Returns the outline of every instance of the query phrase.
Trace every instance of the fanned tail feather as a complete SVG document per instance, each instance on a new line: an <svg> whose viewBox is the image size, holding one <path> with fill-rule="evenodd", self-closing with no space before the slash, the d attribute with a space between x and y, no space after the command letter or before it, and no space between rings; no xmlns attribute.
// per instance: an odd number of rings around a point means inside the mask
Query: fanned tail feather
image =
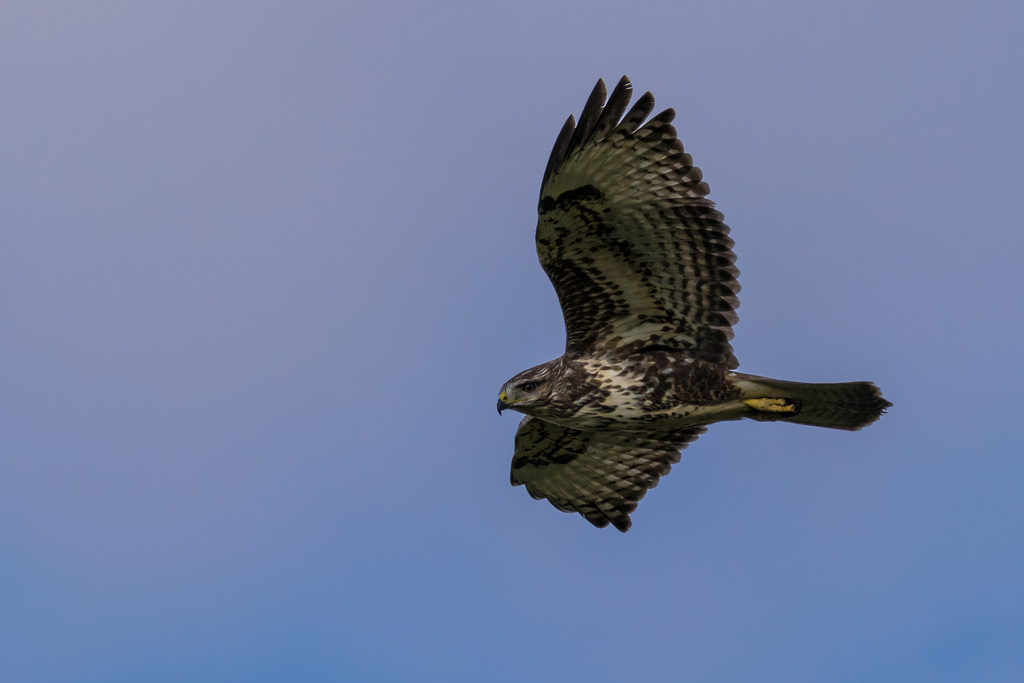
<svg viewBox="0 0 1024 683"><path fill-rule="evenodd" d="M751 410L747 417L760 420L776 420L821 427L854 431L870 425L878 419L892 404L883 397L879 388L870 382L824 383L804 383L778 380L733 372L733 377L743 393L742 398Z"/></svg>

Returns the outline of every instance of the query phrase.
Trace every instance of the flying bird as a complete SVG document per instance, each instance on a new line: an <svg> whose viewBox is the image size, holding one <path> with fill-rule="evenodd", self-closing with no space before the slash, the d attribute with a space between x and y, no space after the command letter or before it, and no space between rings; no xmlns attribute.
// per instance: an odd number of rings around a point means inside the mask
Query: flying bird
<svg viewBox="0 0 1024 683"><path fill-rule="evenodd" d="M710 190L673 128L673 108L649 118L656 100L648 91L627 111L633 86L624 75L608 98L605 83L599 79L577 122L570 116L556 139L541 185L536 243L540 263L555 288L566 326L565 355L517 374L501 387L496 408L525 414L516 432L510 483L524 486L534 499L547 499L560 511L577 512L594 525L628 531L636 505L680 459L680 452L712 423L743 418L787 422L854 431L875 422L890 404L871 382L815 384L777 380L738 372L731 344L740 288L730 232L708 195Z"/></svg>

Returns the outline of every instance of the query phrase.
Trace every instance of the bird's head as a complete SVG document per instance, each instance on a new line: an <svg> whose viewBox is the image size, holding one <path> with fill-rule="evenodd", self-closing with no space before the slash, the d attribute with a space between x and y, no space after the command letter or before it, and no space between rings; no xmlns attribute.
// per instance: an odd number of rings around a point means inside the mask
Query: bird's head
<svg viewBox="0 0 1024 683"><path fill-rule="evenodd" d="M505 383L499 393L497 407L499 414L505 409L509 409L526 414L533 414L535 408L545 405L550 400L553 383L553 362L549 362L520 373Z"/></svg>

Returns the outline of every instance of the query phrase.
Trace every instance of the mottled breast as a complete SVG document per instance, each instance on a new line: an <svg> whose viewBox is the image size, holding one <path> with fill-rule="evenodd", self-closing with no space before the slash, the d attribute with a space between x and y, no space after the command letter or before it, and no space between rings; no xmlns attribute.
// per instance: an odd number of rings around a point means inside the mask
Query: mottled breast
<svg viewBox="0 0 1024 683"><path fill-rule="evenodd" d="M675 352L660 349L576 361L589 390L580 396L575 411L559 423L581 429L671 429L723 419L717 416L716 407L734 403L741 393L730 380L726 367L690 358Z"/></svg>

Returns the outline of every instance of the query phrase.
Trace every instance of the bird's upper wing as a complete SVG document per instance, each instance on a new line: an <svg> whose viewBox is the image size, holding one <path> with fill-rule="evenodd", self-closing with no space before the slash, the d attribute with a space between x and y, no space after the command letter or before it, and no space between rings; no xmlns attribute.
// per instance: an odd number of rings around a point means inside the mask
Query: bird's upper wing
<svg viewBox="0 0 1024 683"><path fill-rule="evenodd" d="M671 108L644 122L655 106L652 93L645 93L623 117L631 96L631 83L624 76L607 100L603 80L597 84L576 125L571 115L556 141L542 183L536 239L540 262L556 289L565 320L567 356L595 355L620 349L665 348L735 369L737 365L730 343L739 287L732 242L722 216L706 196L710 190L681 144L671 123L675 114Z"/></svg>
<svg viewBox="0 0 1024 683"><path fill-rule="evenodd" d="M556 508L568 512L577 512L600 529L610 524L624 533L631 527L630 515L644 496L680 459L679 451L705 431L704 426L668 432L641 433L628 431L589 432L560 426L527 416L521 422L517 430L510 482L515 486L524 484L534 499L547 498Z"/></svg>

